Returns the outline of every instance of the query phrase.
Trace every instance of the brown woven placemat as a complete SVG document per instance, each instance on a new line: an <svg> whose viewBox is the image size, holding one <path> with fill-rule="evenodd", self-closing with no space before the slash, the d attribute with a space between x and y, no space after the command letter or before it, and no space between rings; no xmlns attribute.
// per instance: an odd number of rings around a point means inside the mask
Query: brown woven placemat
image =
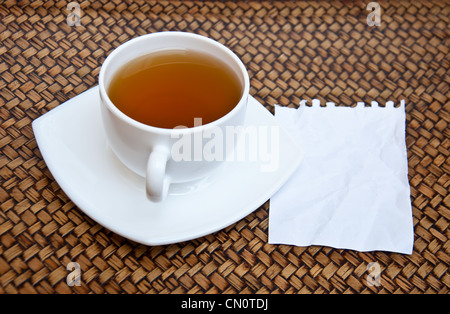
<svg viewBox="0 0 450 314"><path fill-rule="evenodd" d="M198 1L80 1L81 26L68 26L67 1L1 1L0 7L0 293L376 293L449 293L450 235L450 157L449 46L450 2L446 1L379 2L381 9L381 26L367 26L366 1L303 2L299 1L244 1L240 2ZM90 219L68 199L49 172L36 144L31 126L33 120L67 100L96 85L100 66L107 55L120 44L139 35L165 30L178 30L198 33L215 39L231 48L247 66L251 79L251 94L272 111L273 105L297 106L301 99L318 99L348 105L364 102L406 99L408 160L415 233L414 252L411 256L384 252L363 253L315 246L304 248L292 246L267 244L269 202L232 226L203 238L166 246L147 247L118 236ZM67 285L67 265L72 262L79 263L81 274L81 286ZM377 262L381 272L380 285L374 285L368 264Z"/></svg>

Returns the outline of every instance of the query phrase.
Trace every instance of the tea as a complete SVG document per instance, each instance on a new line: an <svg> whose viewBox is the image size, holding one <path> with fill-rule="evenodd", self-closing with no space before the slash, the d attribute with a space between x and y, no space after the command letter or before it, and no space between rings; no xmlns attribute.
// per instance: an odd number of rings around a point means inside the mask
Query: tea
<svg viewBox="0 0 450 314"><path fill-rule="evenodd" d="M176 50L164 50L148 54L133 60L121 68L112 79L108 92L109 97L115 106L125 114L133 119L145 124L162 128L173 128L180 125L188 127L194 127L194 118L202 118L202 124L207 124L220 118L232 110L240 100L242 93L241 84L236 74L222 61L211 55L190 50L180 49Z"/></svg>

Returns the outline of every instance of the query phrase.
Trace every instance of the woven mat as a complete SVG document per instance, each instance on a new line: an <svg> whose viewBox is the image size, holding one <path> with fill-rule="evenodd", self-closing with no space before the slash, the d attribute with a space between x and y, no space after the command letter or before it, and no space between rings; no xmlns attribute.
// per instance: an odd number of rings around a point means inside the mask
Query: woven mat
<svg viewBox="0 0 450 314"><path fill-rule="evenodd" d="M181 1L103 1L80 1L81 26L68 26L66 1L1 1L0 9L0 293L376 293L449 293L450 235L450 156L449 47L450 1L379 2L382 9L380 26L368 26L366 1L301 2L275 1L257 2ZM167 246L147 247L121 237L94 222L70 201L52 177L37 147L31 126L33 120L67 100L96 85L100 66L107 55L120 44L139 35L165 30L178 30L198 33L213 38L230 47L245 63L251 76L251 94L273 112L273 104L297 107L301 99L318 99L351 106L360 101L368 102L406 99L408 159L415 232L414 252L411 256L382 252L365 253L314 246L306 248L267 244L269 202L228 228L199 239ZM79 263L81 275L81 286L68 286L66 279L70 262ZM377 262L382 277L376 285L368 264Z"/></svg>

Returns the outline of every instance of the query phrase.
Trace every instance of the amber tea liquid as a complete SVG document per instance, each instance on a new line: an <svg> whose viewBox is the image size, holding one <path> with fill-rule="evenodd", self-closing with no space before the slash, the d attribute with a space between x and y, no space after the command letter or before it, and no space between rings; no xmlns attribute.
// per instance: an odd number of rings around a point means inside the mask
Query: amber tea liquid
<svg viewBox="0 0 450 314"><path fill-rule="evenodd" d="M230 112L238 103L243 93L239 79L225 63L213 56L195 51L181 50L167 50L151 53L133 60L121 68L114 76L108 89L108 95L115 106L125 114L135 120L151 126L163 128L173 128L179 126L194 127L194 118L202 118L202 124L206 124L216 120Z"/></svg>

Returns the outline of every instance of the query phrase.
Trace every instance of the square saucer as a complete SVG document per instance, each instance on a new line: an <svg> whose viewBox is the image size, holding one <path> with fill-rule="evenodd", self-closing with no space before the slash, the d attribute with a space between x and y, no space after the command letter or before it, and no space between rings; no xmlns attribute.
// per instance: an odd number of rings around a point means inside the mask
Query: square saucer
<svg viewBox="0 0 450 314"><path fill-rule="evenodd" d="M193 184L179 184L172 187L166 200L160 203L152 203L146 197L144 189L144 179L132 172L119 161L109 147L103 127L100 112L99 90L97 86L62 104L32 122L32 126L39 149L50 171L61 188L77 207L98 223L118 234L131 240L147 245L163 245L195 239L220 230L240 220L261 206L284 184L297 168L302 158L302 151L291 137L278 123L272 114L253 97L249 97L245 126L277 127L279 134L277 140L278 158L276 167L268 171L261 160L229 160L207 180Z"/></svg>

